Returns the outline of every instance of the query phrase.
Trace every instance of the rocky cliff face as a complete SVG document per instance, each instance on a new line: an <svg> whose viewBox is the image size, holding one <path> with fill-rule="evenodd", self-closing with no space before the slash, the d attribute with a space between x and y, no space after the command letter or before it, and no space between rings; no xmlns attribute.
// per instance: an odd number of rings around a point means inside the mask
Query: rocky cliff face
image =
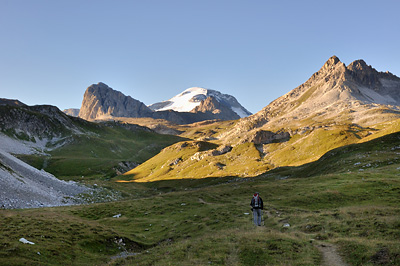
<svg viewBox="0 0 400 266"><path fill-rule="evenodd" d="M346 69L346 81L351 83L360 90L356 90L358 99L362 101L380 104L400 106L400 78L397 77L389 72L379 72L367 64L362 60L358 60L351 63Z"/></svg>
<svg viewBox="0 0 400 266"><path fill-rule="evenodd" d="M88 120L103 119L109 117L151 117L154 112L141 102L112 89L102 82L97 84L94 84L88 87L84 95L81 108L79 113L79 117Z"/></svg>
<svg viewBox="0 0 400 266"><path fill-rule="evenodd" d="M236 113L229 107L225 105L218 101L215 97L210 96L203 100L202 100L200 104L191 111L193 113L203 113L212 115L216 118L214 119L227 120L235 120L240 118L240 116Z"/></svg>

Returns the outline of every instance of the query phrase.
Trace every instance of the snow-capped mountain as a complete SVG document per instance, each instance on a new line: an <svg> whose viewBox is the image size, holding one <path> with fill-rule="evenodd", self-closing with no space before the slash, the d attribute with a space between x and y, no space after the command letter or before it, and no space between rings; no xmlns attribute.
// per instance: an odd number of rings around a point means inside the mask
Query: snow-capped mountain
<svg viewBox="0 0 400 266"><path fill-rule="evenodd" d="M227 94L223 94L219 91L196 87L193 87L188 89L168 100L150 105L149 108L155 111L160 111L173 110L179 112L190 112L201 104L201 102L209 97L215 98L219 103L228 107L239 116L242 118L252 114L247 110L237 101L235 97Z"/></svg>
<svg viewBox="0 0 400 266"><path fill-rule="evenodd" d="M79 114L79 117L89 121L114 119L116 117L121 117L140 118L144 117L167 120L177 124L188 124L208 120L236 120L251 114L239 104L233 96L221 94L220 92L197 88L193 88L186 91L168 101L152 105L152 109L148 107L143 103L133 98L111 88L107 84L101 83L90 85L85 92Z"/></svg>

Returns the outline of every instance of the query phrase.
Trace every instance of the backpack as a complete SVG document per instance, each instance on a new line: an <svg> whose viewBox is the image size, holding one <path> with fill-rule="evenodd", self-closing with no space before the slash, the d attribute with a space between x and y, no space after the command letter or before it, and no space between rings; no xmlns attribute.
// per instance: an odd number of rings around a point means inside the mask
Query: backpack
<svg viewBox="0 0 400 266"><path fill-rule="evenodd" d="M254 204L253 202L253 207L257 208L260 207L261 207L260 204L260 199L259 194L254 194L253 196L253 200Z"/></svg>

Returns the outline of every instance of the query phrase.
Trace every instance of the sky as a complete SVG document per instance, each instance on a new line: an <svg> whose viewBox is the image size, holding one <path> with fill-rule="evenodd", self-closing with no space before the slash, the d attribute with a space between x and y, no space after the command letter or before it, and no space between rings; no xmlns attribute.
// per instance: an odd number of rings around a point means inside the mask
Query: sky
<svg viewBox="0 0 400 266"><path fill-rule="evenodd" d="M399 17L400 1L355 1L350 0L320 1L219 0L108 0L0 0L0 98L17 99L28 105L47 104L54 105L61 109L80 108L85 90L89 85L101 82L148 105L169 99L190 87L201 87L232 95L247 109L254 114L274 100L302 84L332 56L336 55L346 66L355 60L362 59L379 71L388 71L400 77L400 21Z"/></svg>

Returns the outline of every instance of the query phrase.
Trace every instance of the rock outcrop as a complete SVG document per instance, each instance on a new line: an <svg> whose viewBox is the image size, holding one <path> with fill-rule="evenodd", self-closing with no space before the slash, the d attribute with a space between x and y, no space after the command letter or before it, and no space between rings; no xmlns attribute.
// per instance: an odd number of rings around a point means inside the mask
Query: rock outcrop
<svg viewBox="0 0 400 266"><path fill-rule="evenodd" d="M262 130L260 130L255 132L255 134L249 136L249 139L243 139L242 142L251 142L255 144L267 144L277 142L281 142L286 141L290 139L290 135L289 132L279 132L275 133L270 131Z"/></svg>
<svg viewBox="0 0 400 266"><path fill-rule="evenodd" d="M79 113L79 117L88 120L92 120L103 119L109 117L152 117L153 111L143 103L129 96L126 96L120 92L114 90L103 83L97 83L99 84L94 84L88 87L84 95L81 108Z"/></svg>
<svg viewBox="0 0 400 266"><path fill-rule="evenodd" d="M201 113L208 114L215 117L214 119L227 120L235 120L240 118L240 116L232 110L232 109L218 101L215 97L210 96L203 100L202 100L200 104L191 111L193 113Z"/></svg>

